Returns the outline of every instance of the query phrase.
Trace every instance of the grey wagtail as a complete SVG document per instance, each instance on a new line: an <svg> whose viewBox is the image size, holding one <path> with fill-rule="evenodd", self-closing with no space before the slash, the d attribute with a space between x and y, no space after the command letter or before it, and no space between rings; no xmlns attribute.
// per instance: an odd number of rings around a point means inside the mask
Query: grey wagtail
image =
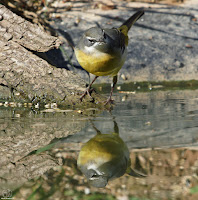
<svg viewBox="0 0 198 200"><path fill-rule="evenodd" d="M91 87L95 80L100 76L113 76L113 82L111 86L111 90L110 95L105 104L113 102L112 97L113 90L117 82L117 75L119 71L123 65L126 59L127 52L128 38L128 32L131 27L144 13L144 11L138 11L133 15L125 22L118 28L107 29L103 29L98 27L93 27L87 30L83 35L75 48L75 54L78 61L81 66L88 72L95 75L95 77L80 98L81 101L88 94L92 98L90 93L91 91Z"/></svg>
<svg viewBox="0 0 198 200"><path fill-rule="evenodd" d="M94 126L92 127L97 131L97 135L89 140L88 142L83 145L78 156L77 165L88 180L89 184L95 187L105 187L109 181L114 179L120 177L126 173L131 176L138 177L143 177L147 176L136 170L131 168L131 164L130 155L128 148L124 142L119 136L119 130L116 122L114 120L114 132L110 134L103 134Z"/></svg>

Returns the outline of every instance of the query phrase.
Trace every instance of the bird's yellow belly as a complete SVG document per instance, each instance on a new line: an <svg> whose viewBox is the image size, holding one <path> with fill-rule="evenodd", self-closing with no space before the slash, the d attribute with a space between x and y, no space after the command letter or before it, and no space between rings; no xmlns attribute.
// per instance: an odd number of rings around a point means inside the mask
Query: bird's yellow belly
<svg viewBox="0 0 198 200"><path fill-rule="evenodd" d="M112 76L116 75L121 68L125 61L125 56L115 55L113 55L113 56L106 53L102 53L99 55L95 56L92 54L87 54L82 51L78 49L74 51L75 52L77 59L80 65L88 72L97 76L105 76L112 75Z"/></svg>
<svg viewBox="0 0 198 200"><path fill-rule="evenodd" d="M116 137L110 134L99 134L101 135L97 135L86 143L81 149L79 156L78 163L82 165L83 165L95 162L96 163L104 164L105 162L109 162L117 158L117 159L123 157L127 148L122 140L118 137Z"/></svg>

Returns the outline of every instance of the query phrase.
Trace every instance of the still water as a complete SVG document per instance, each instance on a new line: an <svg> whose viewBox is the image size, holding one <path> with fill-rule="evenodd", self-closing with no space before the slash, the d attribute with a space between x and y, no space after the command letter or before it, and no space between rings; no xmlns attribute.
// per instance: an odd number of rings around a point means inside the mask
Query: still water
<svg viewBox="0 0 198 200"><path fill-rule="evenodd" d="M111 111L105 110L101 111L96 109L77 110L54 110L50 109L40 110L22 106L0 106L0 155L1 159L0 166L0 193L3 198L24 199L105 199L131 200L191 199L198 199L198 90L176 90L174 91L162 91L131 93L116 93L114 97L116 104Z"/></svg>

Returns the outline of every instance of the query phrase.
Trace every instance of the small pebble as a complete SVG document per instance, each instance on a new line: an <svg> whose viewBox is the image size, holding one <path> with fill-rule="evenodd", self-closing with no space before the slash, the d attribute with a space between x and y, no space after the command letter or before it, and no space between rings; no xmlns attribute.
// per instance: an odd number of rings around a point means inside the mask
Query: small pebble
<svg viewBox="0 0 198 200"><path fill-rule="evenodd" d="M121 78L124 80L127 80L127 77L123 74L121 74Z"/></svg>
<svg viewBox="0 0 198 200"><path fill-rule="evenodd" d="M84 192L86 195L90 194L90 189L89 188L85 188L84 191Z"/></svg>
<svg viewBox="0 0 198 200"><path fill-rule="evenodd" d="M18 107L22 107L22 104L20 103L17 104Z"/></svg>
<svg viewBox="0 0 198 200"><path fill-rule="evenodd" d="M57 103L51 103L51 108L57 108Z"/></svg>
<svg viewBox="0 0 198 200"><path fill-rule="evenodd" d="M28 103L28 107L32 107L32 103Z"/></svg>
<svg viewBox="0 0 198 200"><path fill-rule="evenodd" d="M17 106L16 102L10 102L9 105L11 107L17 107Z"/></svg>
<svg viewBox="0 0 198 200"><path fill-rule="evenodd" d="M8 102L5 102L4 105L6 107L8 107Z"/></svg>
<svg viewBox="0 0 198 200"><path fill-rule="evenodd" d="M35 106L35 108L39 108L39 104L38 102Z"/></svg>
<svg viewBox="0 0 198 200"><path fill-rule="evenodd" d="M22 116L19 114L15 114L14 117L19 118Z"/></svg>
<svg viewBox="0 0 198 200"><path fill-rule="evenodd" d="M81 110L76 111L81 114L84 112Z"/></svg>
<svg viewBox="0 0 198 200"><path fill-rule="evenodd" d="M117 90L121 90L121 86L117 86Z"/></svg>
<svg viewBox="0 0 198 200"><path fill-rule="evenodd" d="M43 107L47 108L50 108L50 104L47 104Z"/></svg>

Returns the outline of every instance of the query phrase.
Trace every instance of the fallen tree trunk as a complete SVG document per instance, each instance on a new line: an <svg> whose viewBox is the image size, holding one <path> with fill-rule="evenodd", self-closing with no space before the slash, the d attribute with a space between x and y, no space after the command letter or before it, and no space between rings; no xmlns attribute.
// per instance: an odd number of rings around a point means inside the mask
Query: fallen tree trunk
<svg viewBox="0 0 198 200"><path fill-rule="evenodd" d="M56 37L51 36L46 33L39 27L35 24L33 24L27 21L23 18L15 14L2 5L0 5L0 35L3 39L8 41L11 40L30 50L36 51L39 52L45 52L53 48L58 48L61 43L61 41Z"/></svg>
<svg viewBox="0 0 198 200"><path fill-rule="evenodd" d="M35 102L55 102L60 104L69 105L77 104L79 98L78 94L82 92L85 88L85 82L73 73L63 68L57 68L51 65L45 60L33 53L33 51L38 52L45 52L53 48L58 48L61 43L58 38L49 35L43 31L36 25L29 22L13 13L4 6L0 4L0 77L0 90L7 88L8 91L11 91L15 98L26 99Z"/></svg>

